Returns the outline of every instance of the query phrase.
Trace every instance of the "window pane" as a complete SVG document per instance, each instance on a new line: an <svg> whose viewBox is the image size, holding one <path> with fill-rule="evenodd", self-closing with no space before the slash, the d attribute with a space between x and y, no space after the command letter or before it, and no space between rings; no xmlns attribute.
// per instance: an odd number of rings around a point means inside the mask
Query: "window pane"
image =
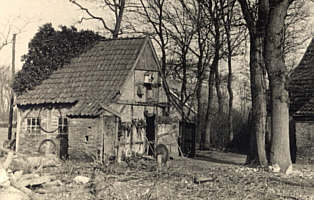
<svg viewBox="0 0 314 200"><path fill-rule="evenodd" d="M62 118L60 117L58 121L59 122L58 125L58 129L59 133L67 133L68 131L68 123L67 118Z"/></svg>

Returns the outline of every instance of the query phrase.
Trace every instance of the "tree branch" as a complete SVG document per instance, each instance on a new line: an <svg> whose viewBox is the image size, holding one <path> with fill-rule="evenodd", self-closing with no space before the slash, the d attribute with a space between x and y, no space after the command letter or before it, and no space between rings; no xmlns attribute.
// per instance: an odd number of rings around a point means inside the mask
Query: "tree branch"
<svg viewBox="0 0 314 200"><path fill-rule="evenodd" d="M103 27L111 33L113 34L114 32L114 30L108 27L105 21L102 17L96 16L89 11L89 9L88 9L85 7L84 7L76 1L74 0L68 0L72 3L78 7L88 15L92 18L87 18L89 19L93 19L98 20L102 23ZM84 18L81 18L81 20L82 22Z"/></svg>

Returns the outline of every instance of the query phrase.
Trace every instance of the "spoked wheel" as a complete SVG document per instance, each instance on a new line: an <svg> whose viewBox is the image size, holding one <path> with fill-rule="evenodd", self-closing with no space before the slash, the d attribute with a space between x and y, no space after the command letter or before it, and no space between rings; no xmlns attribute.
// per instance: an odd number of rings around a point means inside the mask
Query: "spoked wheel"
<svg viewBox="0 0 314 200"><path fill-rule="evenodd" d="M46 140L43 140L39 146L38 152L42 154L57 154L57 149L56 145L53 141L49 139L44 139Z"/></svg>

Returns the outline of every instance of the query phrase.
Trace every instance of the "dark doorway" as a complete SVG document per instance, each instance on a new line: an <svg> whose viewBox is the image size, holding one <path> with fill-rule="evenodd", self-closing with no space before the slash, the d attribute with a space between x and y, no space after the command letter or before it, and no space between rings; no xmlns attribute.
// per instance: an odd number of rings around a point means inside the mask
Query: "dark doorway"
<svg viewBox="0 0 314 200"><path fill-rule="evenodd" d="M154 153L155 136L155 115L151 115L153 116L146 116L146 136L148 140L149 144L149 148L148 155L153 155Z"/></svg>
<svg viewBox="0 0 314 200"><path fill-rule="evenodd" d="M68 119L66 118L62 118L60 117L58 121L58 130L59 134L58 136L60 143L60 150L59 155L61 159L68 159Z"/></svg>
<svg viewBox="0 0 314 200"><path fill-rule="evenodd" d="M184 155L185 156L190 157L194 157L195 155L195 128L196 130L195 124L186 122L180 122L180 130L179 128L180 134L180 139L179 143L181 150Z"/></svg>
<svg viewBox="0 0 314 200"><path fill-rule="evenodd" d="M68 157L68 135L66 134L60 134L60 158L63 159L67 159Z"/></svg>

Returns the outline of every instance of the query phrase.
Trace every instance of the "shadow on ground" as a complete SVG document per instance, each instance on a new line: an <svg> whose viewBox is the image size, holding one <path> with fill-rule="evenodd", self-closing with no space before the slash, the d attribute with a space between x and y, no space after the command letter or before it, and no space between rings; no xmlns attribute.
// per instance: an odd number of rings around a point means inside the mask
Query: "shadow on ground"
<svg viewBox="0 0 314 200"><path fill-rule="evenodd" d="M241 165L242 165L245 163L246 159L246 155L239 154L227 152L222 152L212 151L208 150L210 151L197 151L195 157L192 159L207 161L222 164Z"/></svg>

